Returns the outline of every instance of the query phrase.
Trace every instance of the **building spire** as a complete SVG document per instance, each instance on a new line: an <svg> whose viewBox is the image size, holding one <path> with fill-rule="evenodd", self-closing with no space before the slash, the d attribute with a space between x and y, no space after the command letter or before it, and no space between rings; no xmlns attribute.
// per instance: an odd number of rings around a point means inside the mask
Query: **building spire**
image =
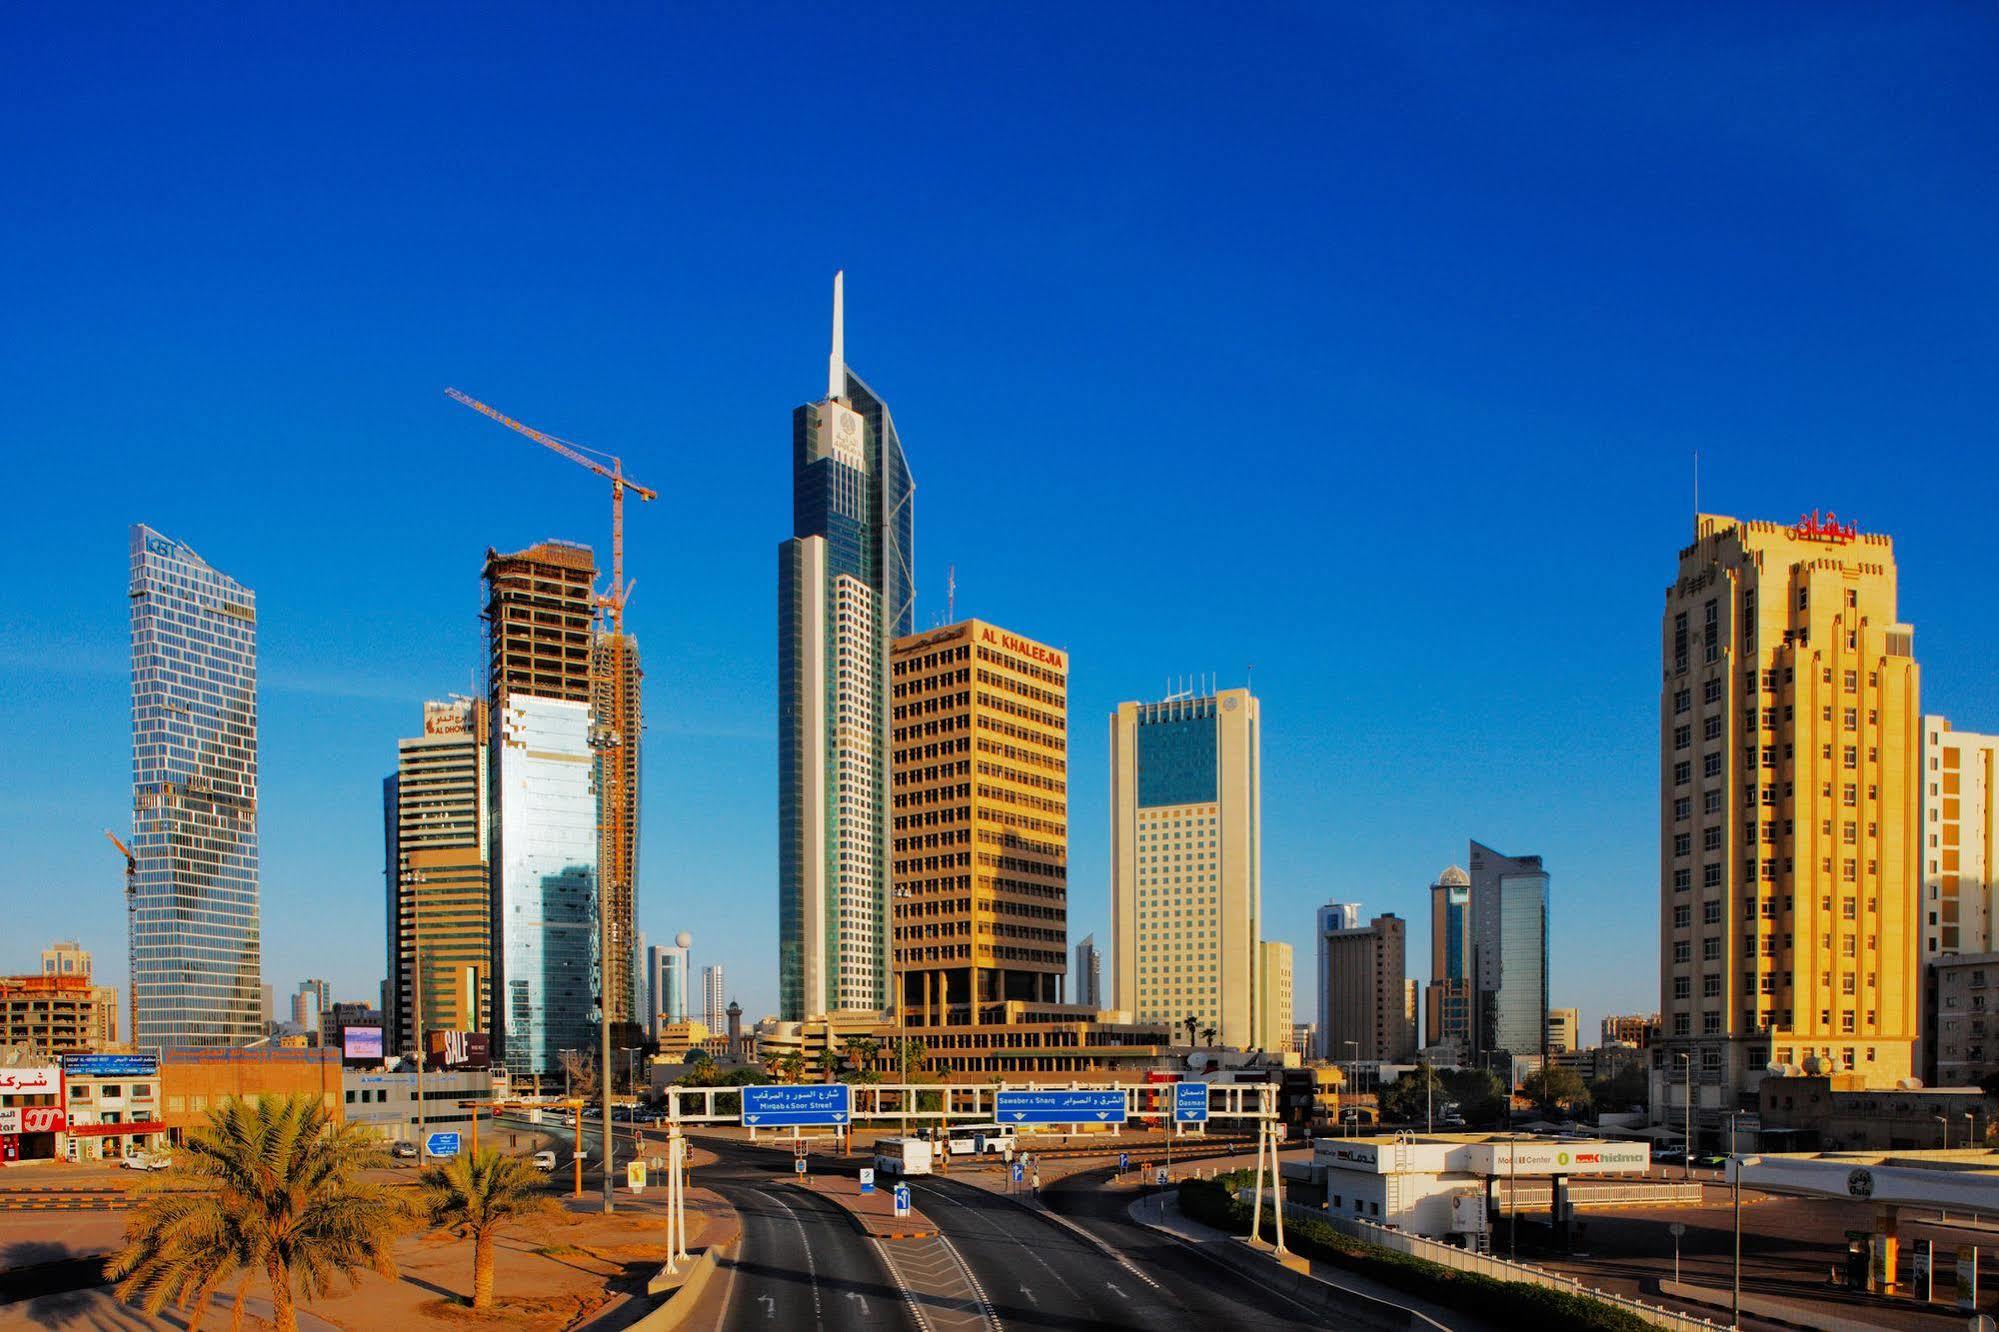
<svg viewBox="0 0 1999 1332"><path fill-rule="evenodd" d="M834 279L831 351L829 359L828 378L828 399L844 398L845 389L843 294L843 270L836 272Z"/></svg>

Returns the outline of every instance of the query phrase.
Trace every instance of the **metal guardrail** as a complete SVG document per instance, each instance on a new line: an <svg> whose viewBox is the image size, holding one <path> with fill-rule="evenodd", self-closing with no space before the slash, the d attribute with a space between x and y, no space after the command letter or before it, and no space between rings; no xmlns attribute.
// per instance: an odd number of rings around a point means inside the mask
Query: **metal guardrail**
<svg viewBox="0 0 1999 1332"><path fill-rule="evenodd" d="M1524 1282L1597 1300L1631 1311L1651 1325L1674 1332L1726 1332L1727 1325L1657 1305L1607 1292L1536 1266L1477 1253L1445 1243L1289 1201L1284 1204L1286 1219L1322 1222L1350 1238L1452 1268L1501 1280ZM1237 1197L1247 1203L1249 1190L1239 1190Z"/></svg>

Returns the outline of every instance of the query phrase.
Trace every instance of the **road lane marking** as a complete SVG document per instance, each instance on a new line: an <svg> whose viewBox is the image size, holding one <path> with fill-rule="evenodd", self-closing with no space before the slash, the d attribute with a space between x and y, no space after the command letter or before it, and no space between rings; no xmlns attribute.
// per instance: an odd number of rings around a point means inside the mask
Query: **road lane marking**
<svg viewBox="0 0 1999 1332"><path fill-rule="evenodd" d="M936 1197L977 1217L992 1227L994 1234L1017 1245L1040 1265L1061 1287L1087 1309L1090 1303L1028 1244L983 1213L945 1194L926 1189L926 1197Z"/></svg>
<svg viewBox="0 0 1999 1332"><path fill-rule="evenodd" d="M758 1196L764 1197L773 1202L789 1216L798 1232L805 1256L813 1303L815 1324L823 1324L823 1314L821 1304L821 1294L816 1273L816 1264L807 1233L797 1213L781 1200L757 1190Z"/></svg>

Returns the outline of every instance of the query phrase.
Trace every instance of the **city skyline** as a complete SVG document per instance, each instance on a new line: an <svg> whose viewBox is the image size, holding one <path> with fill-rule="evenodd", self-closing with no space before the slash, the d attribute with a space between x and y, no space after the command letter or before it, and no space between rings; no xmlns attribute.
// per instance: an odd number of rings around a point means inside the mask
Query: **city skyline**
<svg viewBox="0 0 1999 1332"><path fill-rule="evenodd" d="M380 965L379 777L413 705L462 684L477 658L466 550L601 536L601 499L588 487L506 496L485 473L520 444L453 421L437 387L472 381L572 436L619 450L648 478L682 466L672 517L633 554L633 625L650 650L642 923L657 939L684 922L713 945L754 1017L773 1011L769 546L787 504L772 429L823 348L823 277L838 265L866 276L870 377L892 389L925 481L917 627L934 624L954 564L961 610L1018 625L1075 654L1070 937L1108 937L1106 759L1092 719L1176 673L1211 670L1269 705L1264 937L1309 945L1312 907L1334 896L1424 921L1424 890L1469 832L1544 855L1558 876L1549 997L1597 1016L1656 1007L1646 905L1657 902L1656 617L1664 551L1691 538L1691 453L1703 451L1703 505L1777 523L1822 506L1895 538L1906 619L1921 626L1925 709L1972 733L1999 730L1999 695L1969 602L1983 547L1978 485L1939 487L1923 473L1981 463L1991 281L1965 237L1987 230L1992 186L1965 176L1961 141L1911 132L1904 108L1834 122L1850 157L1770 181L1764 166L1810 139L1789 112L1744 146L1732 115L1651 101L1640 86L1612 97L1604 130L1569 129L1501 187L1461 155L1432 166L1434 124L1398 129L1412 173L1463 172L1482 199L1480 231L1376 194L1347 210L1324 179L1366 180L1389 160L1329 147L1262 207L1159 193L1162 234L1106 238L1101 213L1027 242L979 228L923 253L913 236L952 236L962 204L904 226L859 203L752 233L722 266L659 259L658 212L589 195L611 232L563 293L532 285L537 328L482 327L471 273L373 269L346 252L254 271L165 339L148 302L178 291L166 253L209 275L256 244L206 211L258 199L239 178L126 252L137 284L98 355L84 320L10 334L12 428L49 445L28 458L25 484L55 494L66 457L96 462L104 483L60 509L32 512L3 539L11 568L55 556L68 577L4 592L6 719L24 752L60 749L62 772L7 766L8 836L26 850L27 938L81 936L106 980L125 983L120 869L97 830L124 825L119 528L142 520L184 539L260 593L264 976L331 975L339 998L374 998ZM1291 571L1235 602L1221 573L1179 570L1205 596L1148 588L1142 539L1198 524L1239 566ZM1533 505L1590 556L1582 570L1527 541L1468 560L1453 544L1500 507ZM1186 266L1216 232L1258 226L1280 252L1315 255L1295 281L1238 257L1219 273ZM1162 460L1199 460L1226 412L1232 453L1258 474L1220 507ZM49 264L26 293L52 310L100 253L30 221ZM1644 178L1754 183L1720 227ZM1544 641L1533 675L1467 669L1451 643ZM1363 571L1337 612L1301 575L1329 540ZM1663 115L1674 132L1629 168L1595 152L1604 137ZM1558 258L1540 251L1541 220L1569 208L1611 225ZM149 408L144 430L80 378L79 365L108 366ZM1823 208L1824 174L1854 170L1879 183L1855 215ZM1020 167L1034 216L1065 216L1066 172ZM372 349L347 321L391 285L412 290L365 325L410 324ZM1905 29L1863 78L1906 84L1922 40ZM1444 91L1470 45L1441 50L1424 90L1459 113L1485 105ZM460 500L410 531L415 491L442 474ZM1951 180L1952 216L1905 217L1880 200L1924 197ZM1806 59L1766 95L1827 108ZM1532 302L1495 277L1531 245L1540 281ZM1554 114L1547 101L1504 109L1498 132L1525 135ZM695 387L708 407L698 450L675 447ZM1169 412L1132 410L1195 358ZM1735 291L1700 305L1673 291L1697 272ZM1600 194L1557 183L1583 157L1609 176ZM1609 283L1600 244L1653 260ZM1213 153L1243 127L1192 125L1194 151ZM745 182L728 181L726 217L761 211ZM424 216L454 233L488 195ZM65 169L31 151L24 178L46 183ZM298 383L331 400L313 421L297 410ZM355 582L387 590L359 617L347 599ZM1020 148L1049 125L1030 114L1003 142ZM250 285L277 272L303 309ZM185 111L162 131L179 143L204 113ZM414 164L393 153L373 169L418 180ZM391 70L389 102L422 95ZM326 198L285 177L310 214ZM1577 583L1601 618L1576 622ZM1885 440L1909 463L1874 467ZM676 221L689 250L714 238ZM1402 49L1364 27L1363 49Z"/></svg>

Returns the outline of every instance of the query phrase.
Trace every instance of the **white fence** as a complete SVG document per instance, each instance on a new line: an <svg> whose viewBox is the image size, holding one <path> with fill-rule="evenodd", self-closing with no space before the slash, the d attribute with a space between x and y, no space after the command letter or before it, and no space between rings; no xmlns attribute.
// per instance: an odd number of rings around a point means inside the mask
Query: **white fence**
<svg viewBox="0 0 1999 1332"><path fill-rule="evenodd" d="M1506 1281L1524 1282L1593 1299L1625 1309L1646 1320L1650 1325L1678 1332L1725 1332L1727 1325L1590 1287L1573 1279L1527 1264L1505 1260L1364 1221L1336 1215L1319 1208L1288 1202L1284 1206L1286 1221L1314 1221L1323 1223L1354 1239L1455 1269ZM1239 1190L1239 1200L1249 1203L1251 1189Z"/></svg>

